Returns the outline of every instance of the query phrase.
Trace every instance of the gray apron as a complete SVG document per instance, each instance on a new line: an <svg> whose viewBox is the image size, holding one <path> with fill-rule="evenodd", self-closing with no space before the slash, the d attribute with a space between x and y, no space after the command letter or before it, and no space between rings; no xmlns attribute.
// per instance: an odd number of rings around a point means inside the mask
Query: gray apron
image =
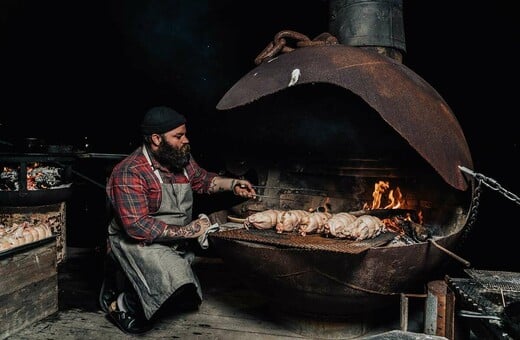
<svg viewBox="0 0 520 340"><path fill-rule="evenodd" d="M202 293L199 281L192 269L191 264L195 255L183 248L185 241L174 242L168 245L156 243L146 245L132 240L126 236L114 218L109 225L109 239L112 251L119 262L137 293L141 302L146 318L150 319L153 315L170 296L183 285L192 284L197 288L198 297L202 300ZM161 182L162 192L162 198L160 206L157 212L150 215L169 224L178 225L185 225L191 222L192 216L193 195L190 183L174 184L164 183L158 170L153 171ZM151 161L144 145L143 151L151 167Z"/></svg>

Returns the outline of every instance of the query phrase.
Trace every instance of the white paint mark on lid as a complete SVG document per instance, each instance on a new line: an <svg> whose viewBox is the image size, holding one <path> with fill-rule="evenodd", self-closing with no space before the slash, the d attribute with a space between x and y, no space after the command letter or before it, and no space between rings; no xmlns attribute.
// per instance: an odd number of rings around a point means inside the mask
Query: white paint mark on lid
<svg viewBox="0 0 520 340"><path fill-rule="evenodd" d="M288 87L295 85L298 81L301 74L300 71L301 70L297 68L293 70L291 74L291 79L288 85Z"/></svg>

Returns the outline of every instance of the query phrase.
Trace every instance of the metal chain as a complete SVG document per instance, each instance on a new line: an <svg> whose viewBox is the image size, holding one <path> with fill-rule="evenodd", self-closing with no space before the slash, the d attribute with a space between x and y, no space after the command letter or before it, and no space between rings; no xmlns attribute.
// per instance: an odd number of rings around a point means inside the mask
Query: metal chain
<svg viewBox="0 0 520 340"><path fill-rule="evenodd" d="M481 181L477 181L477 184L474 191L470 209L467 221L464 227L459 240L458 246L459 250L467 238L477 218L479 203L480 205L480 199L482 191Z"/></svg>
<svg viewBox="0 0 520 340"><path fill-rule="evenodd" d="M477 173L463 166L459 166L459 169L472 176L476 178L480 182L485 185L489 188L502 194L503 196L520 205L520 197L502 187L497 181L491 178L487 177L480 173Z"/></svg>
<svg viewBox="0 0 520 340"><path fill-rule="evenodd" d="M490 188L495 191L497 191L504 195L507 198L519 204L520 204L520 200L518 196L509 191L504 188L495 180L485 176L481 173L477 173L463 166L459 166L460 170L474 177L477 181L477 185L475 189L474 194L472 201L471 207L466 224L460 238L459 246L461 246L463 242L468 236L472 227L476 220L478 207L480 203L480 199L482 192L482 184Z"/></svg>
<svg viewBox="0 0 520 340"><path fill-rule="evenodd" d="M299 32L288 30L278 32L275 36L274 40L268 44L260 54L256 57L254 61L257 66L266 60L274 58L278 53L285 53L293 51L297 48L302 47L325 45L335 45L339 43L337 38L326 32L322 33L313 39L312 40L307 36ZM295 48L289 45L290 42L294 42Z"/></svg>

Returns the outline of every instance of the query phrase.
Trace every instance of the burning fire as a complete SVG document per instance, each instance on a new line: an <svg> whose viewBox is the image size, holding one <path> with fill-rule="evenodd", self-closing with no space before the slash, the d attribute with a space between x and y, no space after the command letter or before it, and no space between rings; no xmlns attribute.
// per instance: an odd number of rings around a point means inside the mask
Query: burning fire
<svg viewBox="0 0 520 340"><path fill-rule="evenodd" d="M382 201L385 196L385 193L388 192L386 197L389 203L383 206L382 209L397 209L403 207L405 203L403 196L399 187L397 187L394 189L390 189L390 185L388 181L378 181L374 186L374 190L372 194L373 198L372 204L365 203L363 206L363 210L380 209L382 205Z"/></svg>
<svg viewBox="0 0 520 340"><path fill-rule="evenodd" d="M26 166L26 189L29 190L52 189L71 185L62 182L62 168L50 166L46 166L37 162L35 162ZM20 190L19 173L21 167L15 168L4 166L2 172L0 172L0 191L16 191Z"/></svg>
<svg viewBox="0 0 520 340"><path fill-rule="evenodd" d="M390 190L390 183L387 181L379 181L374 184L374 190L372 194L373 198L372 204L365 203L363 206L363 210L383 209L394 209L405 208L406 203L399 187ZM404 235L403 224L404 221L412 222L416 225L423 225L423 216L421 211L417 211L412 218L410 211L403 215L383 219L384 224L388 229ZM389 204L383 205L383 201L384 199L388 200Z"/></svg>

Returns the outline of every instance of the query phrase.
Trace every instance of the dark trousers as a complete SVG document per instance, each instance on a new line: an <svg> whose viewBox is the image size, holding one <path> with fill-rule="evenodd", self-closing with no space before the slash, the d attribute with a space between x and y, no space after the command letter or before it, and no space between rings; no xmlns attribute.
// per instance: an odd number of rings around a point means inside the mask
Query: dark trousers
<svg viewBox="0 0 520 340"><path fill-rule="evenodd" d="M114 290L117 294L124 293L123 298L123 305L127 312L144 319L144 314L143 309L137 294L115 257L108 251L105 259L104 272L105 286L109 289ZM191 284L186 284L178 289L163 305L158 311L156 316L162 315L166 313L189 311L198 309L201 303L195 285Z"/></svg>

